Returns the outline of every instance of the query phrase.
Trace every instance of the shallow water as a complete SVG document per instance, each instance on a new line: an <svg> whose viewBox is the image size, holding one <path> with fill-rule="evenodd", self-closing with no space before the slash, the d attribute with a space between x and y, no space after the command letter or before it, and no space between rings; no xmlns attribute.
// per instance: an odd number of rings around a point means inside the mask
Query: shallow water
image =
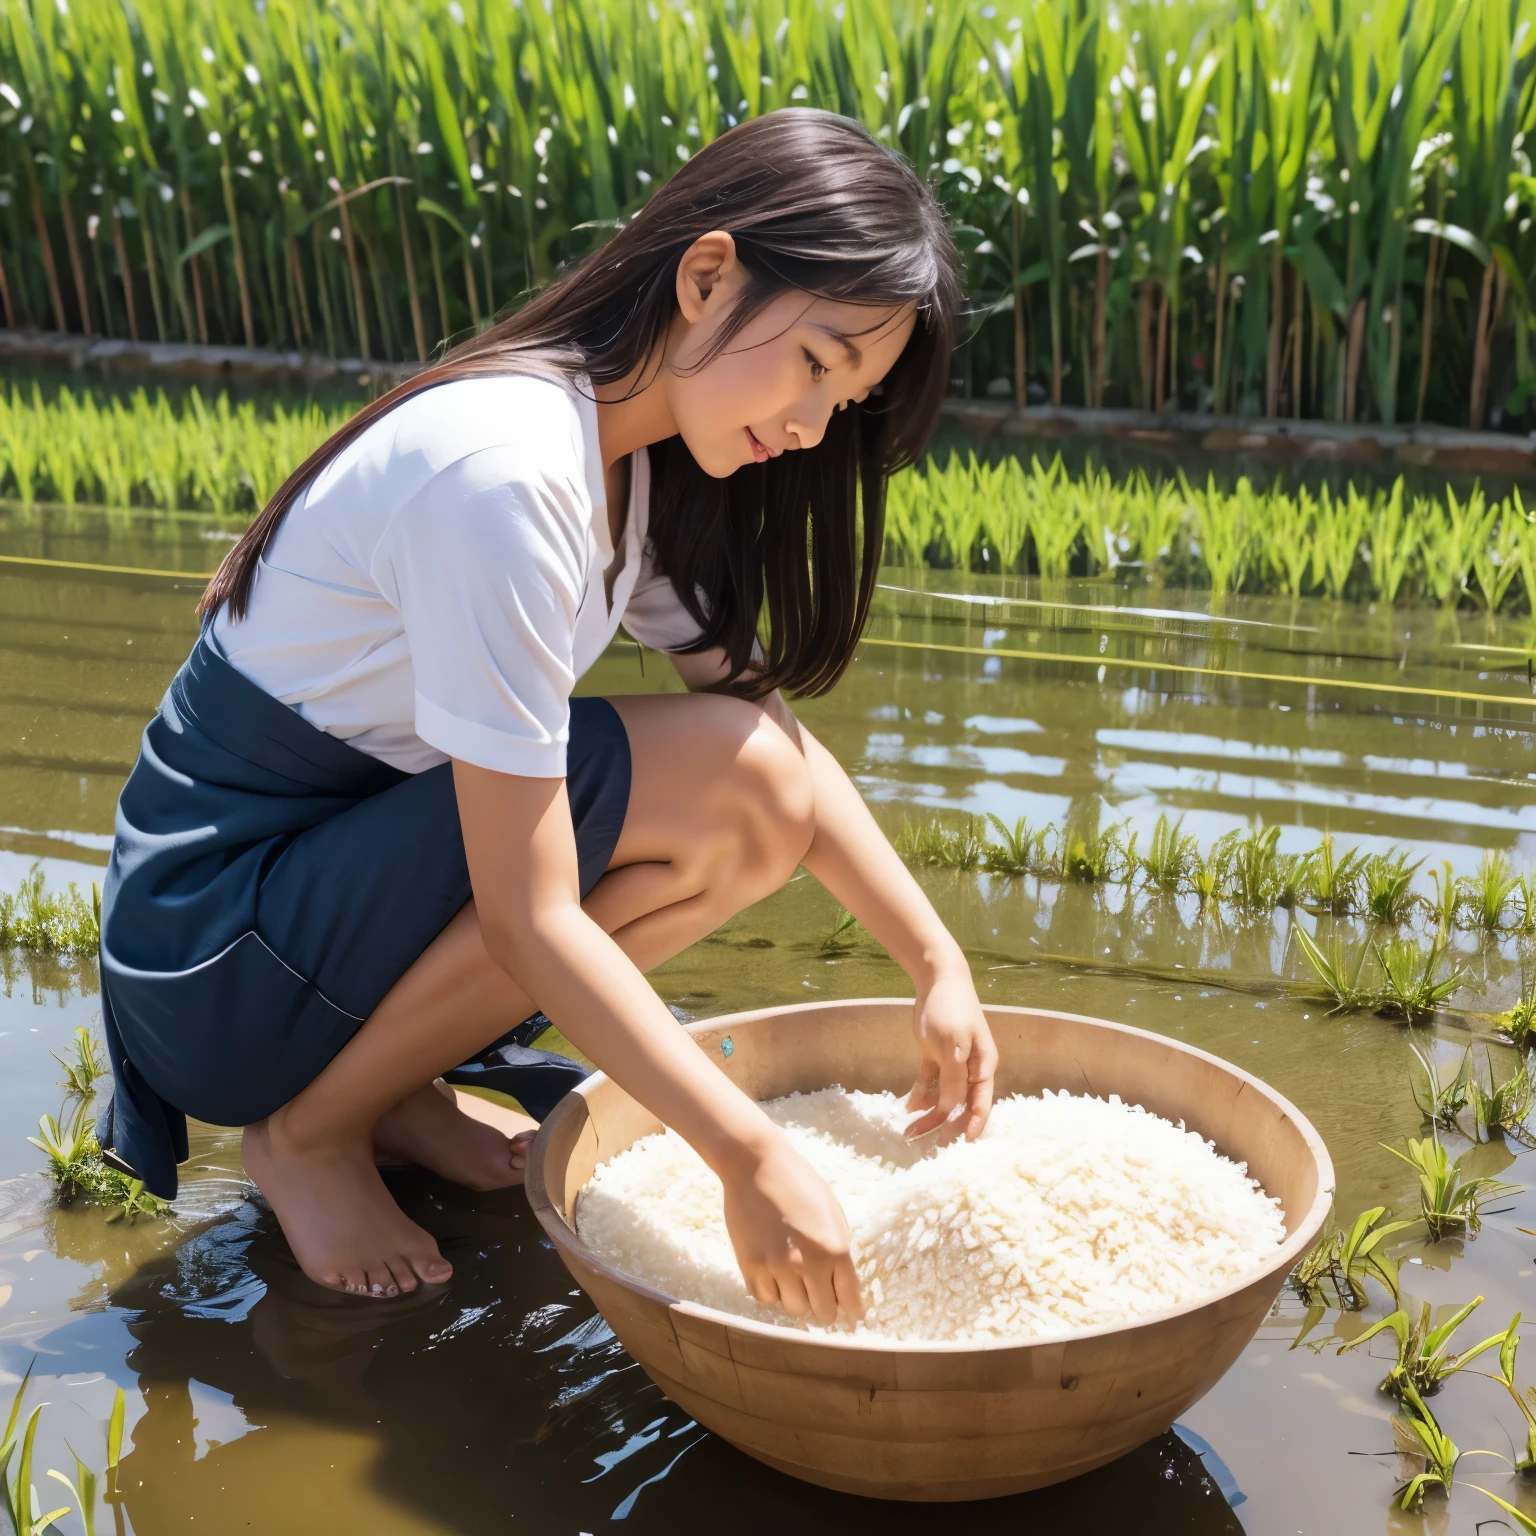
<svg viewBox="0 0 1536 1536"><path fill-rule="evenodd" d="M39 1469L70 1466L65 1440L98 1466L114 1385L127 1387L131 1445L121 1471L123 1530L396 1531L699 1529L725 1518L741 1530L858 1528L874 1511L770 1472L698 1429L627 1360L542 1239L519 1191L479 1197L418 1175L395 1181L407 1209L439 1236L457 1271L444 1295L362 1307L305 1283L240 1170L235 1132L200 1129L175 1219L108 1225L98 1211L51 1209L25 1134L59 1099L51 1052L97 1013L91 965L11 953L0 965L0 1403L35 1354ZM1488 847L1528 869L1536 854L1536 768L1527 622L1244 600L1211 615L1201 595L1075 582L1063 587L891 571L855 666L832 696L801 708L892 828L916 808L1057 820L1096 794L1145 837L1160 810L1182 815L1202 840L1261 820L1282 825L1282 848L1307 847L1325 831L1372 851L1396 844L1468 872ZM1412 1176L1378 1144L1420 1132L1403 1029L1371 1016L1342 1019L1274 978L1307 979L1284 912L1245 921L1144 894L932 870L921 877L970 953L983 997L1116 1018L1196 1043L1264 1076L1314 1120L1336 1159L1341 1216L1378 1202L1412 1214ZM40 857L52 882L100 878L117 794L145 721L194 637L195 580L12 563L17 559L207 572L228 541L208 519L1 510L0 643L0 885L9 888ZM1426 1519L1389 1510L1396 1469L1380 1360L1333 1350L1375 1316L1308 1315L1287 1295L1234 1370L1168 1436L1088 1478L976 1513L1048 1531L1352 1533L1384 1530L1469 1532L1497 1511L1468 1486ZM837 903L805 876L655 973L658 990L685 1017L798 999L901 993L905 979L865 936L835 955L821 951ZM1493 1333L1532 1298L1536 1179L1472 1239L1427 1246L1416 1228L1399 1245L1406 1295L1441 1306L1488 1298L1463 1331L1468 1342ZM1513 938L1489 948L1456 938L1473 975L1440 1023L1438 1051L1448 1065L1534 963ZM1467 1373L1432 1402L1459 1445L1513 1454L1519 1416L1494 1384ZM584 685L609 693L669 686L665 662L620 641ZM1523 1149L1497 1139L1471 1156L1477 1170L1526 1181ZM1507 1465L1480 1457L1462 1475L1519 1502ZM933 1511L891 1506L877 1513L894 1531L932 1529Z"/></svg>

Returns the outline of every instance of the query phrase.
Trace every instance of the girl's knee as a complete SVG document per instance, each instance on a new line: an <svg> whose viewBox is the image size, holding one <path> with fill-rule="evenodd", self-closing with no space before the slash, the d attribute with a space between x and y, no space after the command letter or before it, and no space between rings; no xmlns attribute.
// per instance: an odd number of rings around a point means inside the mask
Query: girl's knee
<svg viewBox="0 0 1536 1536"><path fill-rule="evenodd" d="M751 858L760 879L769 890L775 889L791 876L807 853L815 831L814 794L810 771L801 748L765 711L750 705L756 716L735 757L732 775L737 813L744 825Z"/></svg>

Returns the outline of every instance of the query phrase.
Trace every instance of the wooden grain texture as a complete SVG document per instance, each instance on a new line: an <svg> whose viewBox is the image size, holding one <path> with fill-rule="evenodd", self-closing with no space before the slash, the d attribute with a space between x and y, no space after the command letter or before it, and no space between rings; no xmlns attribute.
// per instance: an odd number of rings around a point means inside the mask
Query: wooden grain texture
<svg viewBox="0 0 1536 1536"><path fill-rule="evenodd" d="M1314 1241L1331 1205L1334 1171L1320 1137L1292 1105L1251 1075L1204 1052L1131 1027L1060 1013L1001 1007L986 1010L1000 1052L998 1094L1058 1089L1119 1097L1186 1125L1238 1161L1283 1205L1288 1240L1267 1266L1204 1301L1136 1321L1017 1344L900 1344L860 1335L825 1337L759 1323L670 1298L613 1269L582 1243L572 1227L575 1199L597 1165L660 1126L656 1118L600 1073L565 1098L544 1123L530 1151L526 1183L530 1203L563 1260L627 1349L668 1395L708 1428L765 1463L819 1485L877 1497L954 1502L1028 1490L1087 1472L1161 1433L1230 1368L1263 1319L1291 1267ZM760 1099L830 1086L905 1092L914 1070L910 1000L873 999L754 1011L689 1026L697 1045L749 1094Z"/></svg>

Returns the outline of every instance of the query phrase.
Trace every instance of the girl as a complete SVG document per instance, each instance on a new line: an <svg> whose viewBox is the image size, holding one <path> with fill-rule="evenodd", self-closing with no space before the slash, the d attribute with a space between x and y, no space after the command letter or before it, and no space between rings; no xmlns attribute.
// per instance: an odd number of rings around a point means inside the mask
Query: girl
<svg viewBox="0 0 1536 1536"><path fill-rule="evenodd" d="M642 974L780 886L803 862L889 950L915 984L917 1134L963 1111L969 1137L986 1123L996 1056L964 959L835 761L789 712L780 690L822 694L847 667L870 604L881 550L884 480L926 445L945 389L960 293L956 253L930 188L851 120L795 108L738 125L687 162L610 243L569 268L524 307L360 412L296 470L222 564L202 600L203 632L150 725L122 796L103 902L103 1013L117 1089L101 1142L157 1194L174 1195L187 1115L244 1127L243 1157L309 1277L344 1292L389 1297L451 1273L431 1238L393 1203L375 1156L404 1157L477 1189L519 1183L529 1131L510 1137L462 1110L439 1078L542 1009L600 1066L695 1147L723 1181L727 1222L746 1283L759 1301L825 1322L862 1308L841 1208L776 1127L692 1045ZM570 694L622 623L639 642L670 652L691 695L571 700Z"/></svg>

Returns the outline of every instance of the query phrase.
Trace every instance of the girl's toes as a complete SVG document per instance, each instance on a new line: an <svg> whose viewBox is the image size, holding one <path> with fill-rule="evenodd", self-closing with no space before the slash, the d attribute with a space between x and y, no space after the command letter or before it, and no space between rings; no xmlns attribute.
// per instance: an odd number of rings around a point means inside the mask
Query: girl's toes
<svg viewBox="0 0 1536 1536"><path fill-rule="evenodd" d="M320 1278L320 1282L329 1288L349 1294L366 1294L367 1286L365 1274L360 1270L343 1270Z"/></svg>
<svg viewBox="0 0 1536 1536"><path fill-rule="evenodd" d="M419 1282L408 1259L398 1254L389 1261L389 1267L400 1293L407 1294L418 1288Z"/></svg>
<svg viewBox="0 0 1536 1536"><path fill-rule="evenodd" d="M368 1292L372 1297L389 1298L398 1295L398 1286L387 1264L380 1263L368 1271Z"/></svg>

